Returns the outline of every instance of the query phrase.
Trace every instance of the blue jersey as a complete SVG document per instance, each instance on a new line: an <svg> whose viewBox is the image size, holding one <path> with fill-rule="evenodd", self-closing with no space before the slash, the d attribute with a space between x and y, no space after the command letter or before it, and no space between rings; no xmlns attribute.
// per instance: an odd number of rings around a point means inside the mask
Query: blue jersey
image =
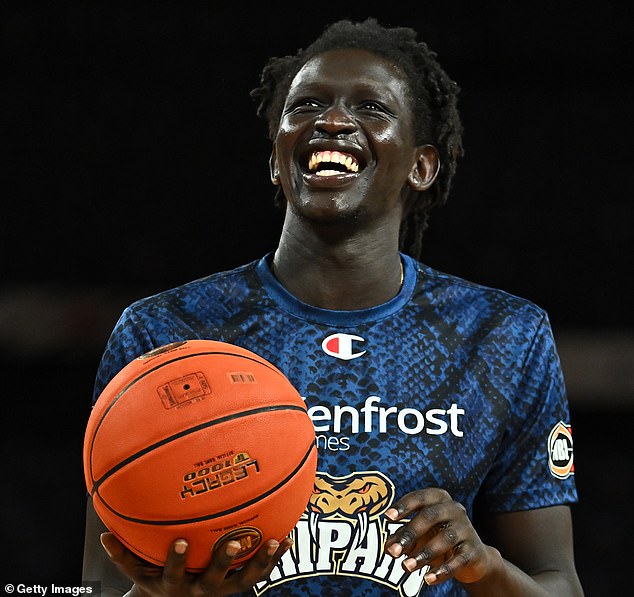
<svg viewBox="0 0 634 597"><path fill-rule="evenodd" d="M443 487L472 514L475 498L489 512L508 512L576 502L568 409L560 365L546 313L529 301L438 272L402 254L404 282L398 295L386 303L366 310L334 311L308 306L289 294L270 272L269 256L231 271L218 273L136 302L124 311L109 340L97 376L94 398L121 368L140 354L170 342L197 338L218 340L240 345L264 357L283 371L304 398L315 428L319 460L315 489L307 511L293 531L294 547L285 554L269 579L253 589L257 595L454 596L466 594L454 580L432 588L424 584L422 570L410 574L382 550L385 538L401 525L382 516L393 501L409 492L427 487Z"/></svg>

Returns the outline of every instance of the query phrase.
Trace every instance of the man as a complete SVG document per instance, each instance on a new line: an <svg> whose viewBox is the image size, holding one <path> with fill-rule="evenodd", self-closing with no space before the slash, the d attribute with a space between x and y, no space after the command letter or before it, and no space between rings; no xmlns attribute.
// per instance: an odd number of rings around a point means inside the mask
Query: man
<svg viewBox="0 0 634 597"><path fill-rule="evenodd" d="M370 595L577 596L582 594L574 564L569 503L576 501L567 405L560 369L546 313L525 300L437 272L399 251L409 239L416 258L430 208L445 201L461 150L461 127L456 105L458 89L439 66L433 53L408 29L387 29L370 20L360 23L338 22L298 55L269 61L255 94L272 136L271 178L286 214L277 250L258 261L143 299L126 309L111 336L98 374L96 396L119 369L139 354L170 342L199 336L243 345L279 366L304 396L317 433L319 460L315 490L306 513L287 541L268 541L248 564L234 573L226 573L240 546L231 541L211 558L208 569L198 576L185 573L188 544L175 540L162 570L140 561L107 532L98 546L99 524L89 502L84 577L126 591L134 581L131 595L224 595L244 591L273 595Z"/></svg>

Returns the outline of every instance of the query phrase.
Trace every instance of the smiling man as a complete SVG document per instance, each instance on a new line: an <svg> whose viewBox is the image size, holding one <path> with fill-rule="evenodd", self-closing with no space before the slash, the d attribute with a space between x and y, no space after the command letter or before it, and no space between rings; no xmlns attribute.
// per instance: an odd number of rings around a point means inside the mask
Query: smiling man
<svg viewBox="0 0 634 597"><path fill-rule="evenodd" d="M337 22L312 45L293 56L270 59L253 94L268 125L272 145L270 171L285 218L277 249L259 260L138 301L124 311L111 336L98 373L94 397L130 359L164 344L190 338L209 338L242 345L278 365L304 397L317 434L319 462L314 492L292 536L280 542L271 537L241 570L227 573L241 545L231 541L214 555L207 570L196 576L185 572L188 543L177 539L166 556L166 566L159 569L137 559L113 536L99 524L89 500L84 578L103 581L104 593L131 591L131 596L211 596L232 594L307 595L580 596L582 592L575 570L569 504L576 501L569 416L561 372L546 313L528 301L433 270L420 261L420 240L430 209L446 200L461 148L461 126L456 104L458 89L412 29L385 28L370 20L361 23Z"/></svg>

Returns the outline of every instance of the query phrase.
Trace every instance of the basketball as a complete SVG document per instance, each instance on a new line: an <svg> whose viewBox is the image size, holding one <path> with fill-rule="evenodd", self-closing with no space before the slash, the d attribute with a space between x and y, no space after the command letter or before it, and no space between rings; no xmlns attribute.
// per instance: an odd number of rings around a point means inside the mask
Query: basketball
<svg viewBox="0 0 634 597"><path fill-rule="evenodd" d="M85 481L96 511L107 528L133 553L151 563L163 566L171 544L176 538L188 540L186 568L197 573L207 566L214 548L229 540L239 541L241 548L233 563L234 568L244 564L268 538L280 541L290 533L302 515L313 490L317 463L314 428L300 394L274 365L254 353L231 344L209 340L191 340L165 345L135 359L114 376L96 401L86 427L83 454Z"/></svg>

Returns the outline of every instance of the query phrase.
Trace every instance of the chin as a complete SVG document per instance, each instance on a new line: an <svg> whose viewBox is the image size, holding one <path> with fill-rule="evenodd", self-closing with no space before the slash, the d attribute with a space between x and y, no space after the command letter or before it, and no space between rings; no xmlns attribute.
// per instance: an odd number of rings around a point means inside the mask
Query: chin
<svg viewBox="0 0 634 597"><path fill-rule="evenodd" d="M334 224L358 221L363 212L360 206L350 203L349 199L343 196L330 196L317 198L313 197L308 201L301 201L298 203L289 203L292 210L302 219L317 223L328 224Z"/></svg>

